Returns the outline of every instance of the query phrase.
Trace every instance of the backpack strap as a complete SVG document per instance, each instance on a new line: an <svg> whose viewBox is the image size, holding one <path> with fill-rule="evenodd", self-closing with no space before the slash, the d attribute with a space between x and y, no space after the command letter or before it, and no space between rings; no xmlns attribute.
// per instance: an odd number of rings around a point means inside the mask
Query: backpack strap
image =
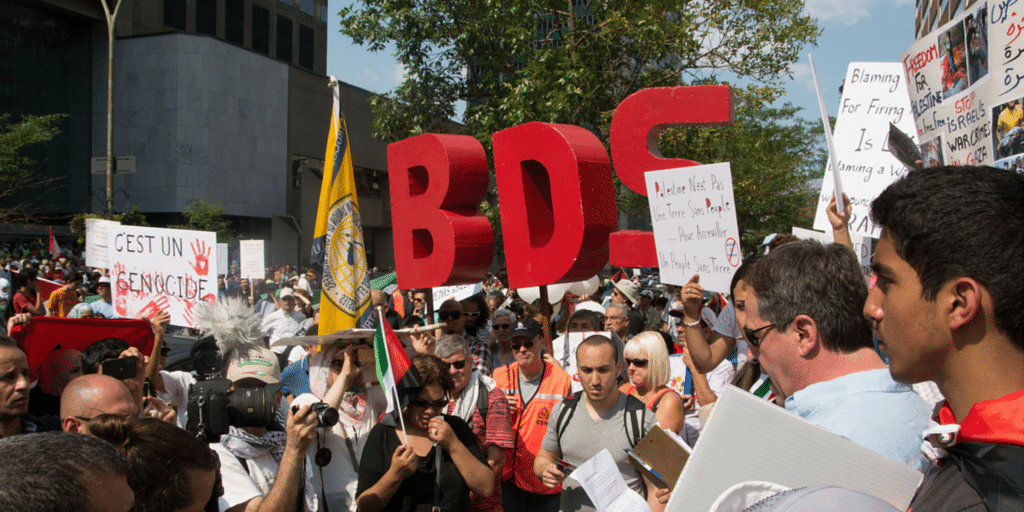
<svg viewBox="0 0 1024 512"><path fill-rule="evenodd" d="M489 406L489 400L488 391L482 381L478 381L479 388L477 394L477 401L476 408L480 415L482 422L486 425Z"/></svg>
<svg viewBox="0 0 1024 512"><path fill-rule="evenodd" d="M562 407L558 417L556 420L556 429L559 445L561 445L561 439L576 408L582 395L583 391L579 391L567 397L562 400Z"/></svg>
<svg viewBox="0 0 1024 512"><path fill-rule="evenodd" d="M631 395L627 395L626 404L623 418L625 429L632 449L639 443L643 436L643 428L647 407L641 400Z"/></svg>

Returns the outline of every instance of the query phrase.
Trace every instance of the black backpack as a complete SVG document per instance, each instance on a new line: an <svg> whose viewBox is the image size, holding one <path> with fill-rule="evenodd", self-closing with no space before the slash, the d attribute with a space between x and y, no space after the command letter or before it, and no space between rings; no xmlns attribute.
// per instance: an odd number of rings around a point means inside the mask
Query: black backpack
<svg viewBox="0 0 1024 512"><path fill-rule="evenodd" d="M623 419L625 428L631 447L635 447L644 435L643 428L647 408L641 400L631 395L627 395L626 404ZM559 444L584 391L580 391L563 399L561 409L555 425Z"/></svg>

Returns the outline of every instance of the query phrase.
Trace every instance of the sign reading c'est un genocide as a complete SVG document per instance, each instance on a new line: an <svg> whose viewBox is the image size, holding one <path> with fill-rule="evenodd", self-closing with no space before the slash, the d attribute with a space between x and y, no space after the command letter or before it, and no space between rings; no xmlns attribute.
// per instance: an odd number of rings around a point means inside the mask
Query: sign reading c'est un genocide
<svg viewBox="0 0 1024 512"><path fill-rule="evenodd" d="M733 273L742 260L730 167L729 163L714 164L648 172L645 177L662 283L684 285L695 273L700 274L700 283L707 290L727 293Z"/></svg>
<svg viewBox="0 0 1024 512"><path fill-rule="evenodd" d="M210 232L131 226L117 226L108 229L108 255L111 271L112 291L115 309L118 315L130 318L151 317L162 310L169 311L172 325L195 327L193 307L201 301L216 302L217 282L216 233Z"/></svg>

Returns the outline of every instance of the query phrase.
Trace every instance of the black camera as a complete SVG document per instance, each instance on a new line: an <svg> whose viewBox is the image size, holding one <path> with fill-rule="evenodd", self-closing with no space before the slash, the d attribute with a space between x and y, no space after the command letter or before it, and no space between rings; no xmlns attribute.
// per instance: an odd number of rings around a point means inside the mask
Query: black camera
<svg viewBox="0 0 1024 512"><path fill-rule="evenodd" d="M189 394L187 430L206 442L217 442L220 436L227 433L229 426L246 427L278 428L275 422L276 404L274 396L282 388L280 383L250 388L240 388L228 391L232 383L226 379L212 379L197 382L191 386ZM335 411L335 421L337 421L337 411Z"/></svg>
<svg viewBox="0 0 1024 512"><path fill-rule="evenodd" d="M318 428L331 427L338 423L339 419L339 411L323 402L318 402L311 405L311 411L315 414L318 421ZM294 413L298 411L299 406L292 406L292 412Z"/></svg>

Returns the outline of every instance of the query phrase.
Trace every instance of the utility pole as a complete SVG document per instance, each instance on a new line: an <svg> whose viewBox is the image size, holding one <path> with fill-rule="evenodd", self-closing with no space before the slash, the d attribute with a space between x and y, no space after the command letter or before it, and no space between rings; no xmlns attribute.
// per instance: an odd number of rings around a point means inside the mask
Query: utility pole
<svg viewBox="0 0 1024 512"><path fill-rule="evenodd" d="M106 153L107 159L106 182L106 218L113 219L113 179L116 163L113 151L113 89L114 85L113 62L114 29L118 12L125 0L112 0L116 2L112 12L107 0L101 0L106 17L108 32L108 73L107 96L107 146Z"/></svg>

